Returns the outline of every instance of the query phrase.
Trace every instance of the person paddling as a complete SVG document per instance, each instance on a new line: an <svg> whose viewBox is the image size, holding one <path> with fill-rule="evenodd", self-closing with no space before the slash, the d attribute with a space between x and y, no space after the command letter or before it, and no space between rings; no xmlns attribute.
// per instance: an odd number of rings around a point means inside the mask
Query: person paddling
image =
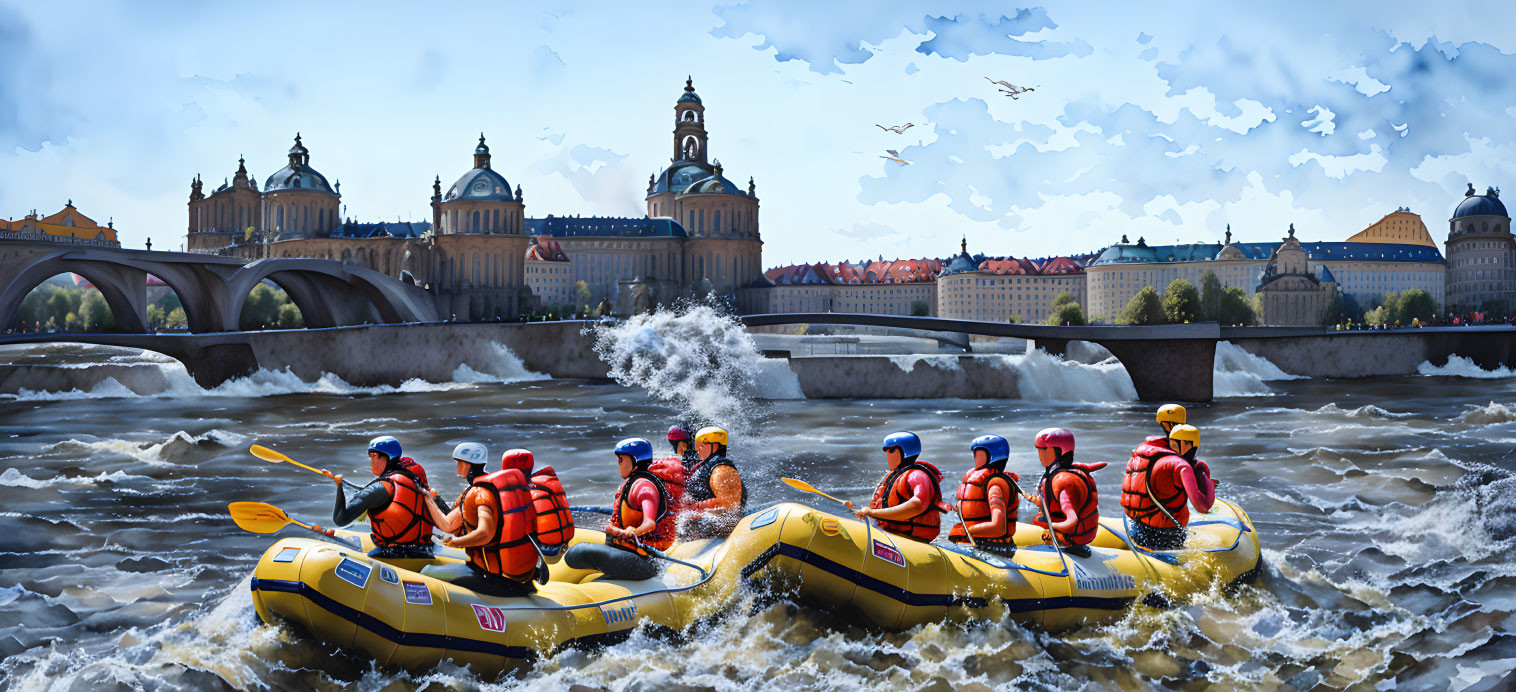
<svg viewBox="0 0 1516 692"><path fill-rule="evenodd" d="M700 461L693 467L685 466L688 472L680 534L688 539L725 537L729 535L746 512L747 492L739 471L727 456L729 436L726 430L715 427L704 427L695 434L695 445Z"/></svg>
<svg viewBox="0 0 1516 692"><path fill-rule="evenodd" d="M1019 476L1005 471L1010 449L1009 443L1003 436L988 434L975 438L970 445L974 467L964 474L956 495L959 502L957 510L963 522L953 525L949 533L949 540L955 543L971 543L984 550L1009 555L1015 551L1014 536L1018 517L1019 495L1014 488Z"/></svg>
<svg viewBox="0 0 1516 692"><path fill-rule="evenodd" d="M934 465L918 460L922 447L920 438L912 432L896 432L885 437L882 446L890 470L877 486L869 507L857 510L856 515L860 518L873 517L880 528L888 532L923 542L930 542L940 534L940 514L952 509L942 501L940 482L943 475Z"/></svg>
<svg viewBox="0 0 1516 692"><path fill-rule="evenodd" d="M563 559L570 568L600 571L607 579L624 580L646 580L657 575L659 566L653 558L640 549L641 544L663 551L673 544L676 530L672 499L661 478L652 472L653 450L651 443L641 438L628 438L618 443L614 449L619 474L625 480L615 495L610 525L605 528L606 544L580 543L571 546Z"/></svg>
<svg viewBox="0 0 1516 692"><path fill-rule="evenodd" d="M1176 425L1170 430L1163 446L1146 443L1134 450L1125 470L1122 488L1121 505L1130 521L1129 534L1133 542L1151 549L1177 549L1184 545L1189 518L1188 505L1193 504L1197 512L1208 512L1215 501L1215 483L1205 462L1196 460L1199 437L1198 429L1189 425Z"/></svg>
<svg viewBox="0 0 1516 692"><path fill-rule="evenodd" d="M1047 428L1037 434L1034 441L1039 461L1045 470L1038 486L1038 492L1044 514L1039 514L1033 522L1049 530L1043 536L1058 541L1064 552L1079 557L1090 557L1092 553L1088 545L1096 536L1099 524L1098 495L1092 472L1105 467L1105 462L1086 464L1074 462L1075 439L1073 433L1064 428Z"/></svg>
<svg viewBox="0 0 1516 692"><path fill-rule="evenodd" d="M423 573L445 579L458 586L488 595L508 597L523 596L536 592L532 580L541 573L537 549L532 545L530 535L535 525L536 516L525 475L516 468L507 468L491 473L485 473L487 450L481 443L461 443L455 449L456 472L469 482L453 510L445 514L429 504L433 521L442 529L457 536L443 540L445 546L464 549L467 559L467 574L425 568Z"/></svg>
<svg viewBox="0 0 1516 692"><path fill-rule="evenodd" d="M346 498L342 474L333 476L337 489L333 520L335 526L345 526L367 512L371 536L376 548L368 553L375 558L429 558L433 556L432 536L434 524L428 509L431 496L424 469L412 459L403 456L400 442L392 436L379 436L370 441L368 451L371 472L378 478L357 492L350 500Z"/></svg>

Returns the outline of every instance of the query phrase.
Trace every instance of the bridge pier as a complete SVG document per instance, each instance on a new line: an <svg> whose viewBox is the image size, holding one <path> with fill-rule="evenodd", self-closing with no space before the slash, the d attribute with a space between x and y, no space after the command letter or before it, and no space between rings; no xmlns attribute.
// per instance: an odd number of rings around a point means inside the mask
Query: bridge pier
<svg viewBox="0 0 1516 692"><path fill-rule="evenodd" d="M1027 345L1028 352L1040 348L1050 355L1062 357L1066 357L1069 339L1062 339L1037 338L1033 339L1029 339Z"/></svg>
<svg viewBox="0 0 1516 692"><path fill-rule="evenodd" d="M1122 363L1132 380L1139 399L1146 401L1169 401L1210 402L1213 398L1214 363L1217 340L1114 340L1096 342L1108 350Z"/></svg>
<svg viewBox="0 0 1516 692"><path fill-rule="evenodd" d="M251 345L247 343L221 343L201 346L192 344L175 357L183 363L189 373L201 387L209 389L220 385L234 378L250 375L256 371L259 366L257 358Z"/></svg>

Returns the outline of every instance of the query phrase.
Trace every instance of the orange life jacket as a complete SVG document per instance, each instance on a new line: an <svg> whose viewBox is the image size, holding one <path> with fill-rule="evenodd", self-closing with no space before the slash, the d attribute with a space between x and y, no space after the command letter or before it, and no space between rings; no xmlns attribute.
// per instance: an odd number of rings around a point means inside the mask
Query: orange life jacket
<svg viewBox="0 0 1516 692"><path fill-rule="evenodd" d="M1018 475L988 465L968 471L964 476L956 494L962 523L954 524L949 533L949 540L956 542L968 542L965 533L965 525L989 521L992 515L988 494L990 483L999 480L1004 484L1006 504L1003 521L991 535L973 535L977 541L1008 542L1013 539L1018 516L1019 501L1014 488L1014 481L1019 479Z"/></svg>
<svg viewBox="0 0 1516 692"><path fill-rule="evenodd" d="M376 546L406 545L431 545L431 537L434 524L424 504L429 501L424 480L419 479L410 469L420 467L412 462L409 467L403 463L375 481L384 484L391 497L390 503L378 511L369 513L370 533Z"/></svg>
<svg viewBox="0 0 1516 692"><path fill-rule="evenodd" d="M575 529L571 513L568 506L564 489L554 470L550 466L535 470L530 480L530 492L536 515L534 534L543 546L556 547L567 545L574 535Z"/></svg>
<svg viewBox="0 0 1516 692"><path fill-rule="evenodd" d="M1186 493L1176 472L1177 468L1174 464L1189 464L1187 460L1177 455L1167 446L1145 443L1135 449L1126 467L1122 485L1121 506L1132 520L1154 528L1172 528L1177 525L1164 514L1164 510L1182 525L1187 525L1189 516ZM1160 465L1166 459L1173 457L1173 463Z"/></svg>
<svg viewBox="0 0 1516 692"><path fill-rule="evenodd" d="M902 504L914 496L906 478L909 471L918 470L926 473L931 481L931 496L923 499L925 504L920 513L904 521L875 519L880 529L928 543L940 534L940 515L943 510L940 483L942 474L933 464L920 461L903 462L894 470L885 475L877 487L870 504L871 509L884 509Z"/></svg>
<svg viewBox="0 0 1516 692"><path fill-rule="evenodd" d="M535 525L536 516L525 476L517 469L507 469L476 477L463 497L461 514L466 534L478 528L477 513L479 507L488 506L496 518L496 527L489 542L480 546L465 548L469 564L487 573L519 581L527 581L533 577L538 559L537 549L530 543L530 535Z"/></svg>
<svg viewBox="0 0 1516 692"><path fill-rule="evenodd" d="M654 530L639 537L643 544L662 550L667 549L675 540L677 528L677 519L670 493L664 480L651 468L632 471L615 495L610 524L619 528L636 527L642 523L644 516L640 508L629 505L629 493L634 483L639 480L651 481L660 495L654 520L656 525ZM608 543L635 551L636 542L620 537L608 537ZM681 481L683 468L676 459L672 467L677 467ZM667 465L656 470L672 476Z"/></svg>
<svg viewBox="0 0 1516 692"><path fill-rule="evenodd" d="M1071 462L1068 466L1056 467L1039 484L1039 492L1050 517L1038 516L1035 523L1046 528L1050 523L1057 523L1067 520L1058 498L1066 492L1073 502L1078 522L1070 533L1059 532L1065 542L1078 545L1087 545L1095 538L1099 524L1098 498L1096 485L1090 472L1106 467L1105 461L1089 464Z"/></svg>

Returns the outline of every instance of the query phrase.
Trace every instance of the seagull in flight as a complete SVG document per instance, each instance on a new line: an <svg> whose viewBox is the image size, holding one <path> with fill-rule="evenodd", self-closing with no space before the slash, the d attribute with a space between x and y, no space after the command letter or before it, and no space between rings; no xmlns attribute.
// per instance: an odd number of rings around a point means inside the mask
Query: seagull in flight
<svg viewBox="0 0 1516 692"><path fill-rule="evenodd" d="M900 126L887 127L876 123L875 125L882 130L895 133L896 134L901 134L906 130L914 126L909 122Z"/></svg>
<svg viewBox="0 0 1516 692"><path fill-rule="evenodd" d="M999 92L1016 100L1022 94L1028 92L1035 91L1035 87L1022 87L1003 80L993 80L986 76L986 80L997 86Z"/></svg>
<svg viewBox="0 0 1516 692"><path fill-rule="evenodd" d="M891 149L886 150L888 156L879 156L881 158L897 162L898 163L906 165L910 165L912 163L901 158L897 150Z"/></svg>

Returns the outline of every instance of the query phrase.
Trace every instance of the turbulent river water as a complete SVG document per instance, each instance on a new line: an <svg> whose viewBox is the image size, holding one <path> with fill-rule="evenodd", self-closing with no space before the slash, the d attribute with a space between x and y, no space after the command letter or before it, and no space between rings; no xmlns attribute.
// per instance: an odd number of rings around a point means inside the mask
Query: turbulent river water
<svg viewBox="0 0 1516 692"><path fill-rule="evenodd" d="M1255 584L1164 611L1137 605L1117 623L1052 634L1005 622L929 625L898 633L869 631L785 600L739 602L715 625L671 639L644 633L599 651L569 650L499 678L483 679L452 665L421 673L384 669L283 626L259 625L251 606L247 576L271 538L237 531L224 510L231 500L273 501L298 518L329 523L333 488L321 477L249 457L247 445L261 443L313 464L362 477L365 440L384 432L399 437L447 495L460 489L447 455L456 441L485 440L493 453L521 445L558 470L574 504L606 504L618 481L609 446L628 435L658 438L673 418L720 418L736 431L732 447L756 505L783 500L812 502L776 482L780 475L798 476L841 496L864 500L884 468L877 441L893 429L914 429L928 445L923 455L948 469L947 493L970 462L967 441L986 431L1013 439L1012 470L1036 476L1031 436L1054 424L1077 432L1080 460L1112 462L1099 475L1102 514L1117 515L1121 466L1135 443L1155 431L1150 404L1135 402L1120 366L1067 364L1033 356L1003 356L1041 382L1038 400L806 400L740 336L721 329L695 340L678 317L665 316L608 331L601 342L623 385L533 377L507 358L490 372L460 373L462 381L361 390L331 378L310 385L274 372L205 392L186 381L180 367L156 357L81 347L10 351L0 360L81 364L104 361L165 371L165 393L140 395L110 380L83 392L25 392L0 396L0 685L17 690L154 689L483 689L585 686L618 689L789 687L935 689L1036 688L1487 689L1516 667L1516 382L1509 371L1485 372L1459 361L1414 377L1345 381L1296 380L1224 343L1217 364L1221 399L1189 410L1203 432L1202 454L1221 481L1219 493L1249 510L1262 539L1267 569Z"/></svg>

